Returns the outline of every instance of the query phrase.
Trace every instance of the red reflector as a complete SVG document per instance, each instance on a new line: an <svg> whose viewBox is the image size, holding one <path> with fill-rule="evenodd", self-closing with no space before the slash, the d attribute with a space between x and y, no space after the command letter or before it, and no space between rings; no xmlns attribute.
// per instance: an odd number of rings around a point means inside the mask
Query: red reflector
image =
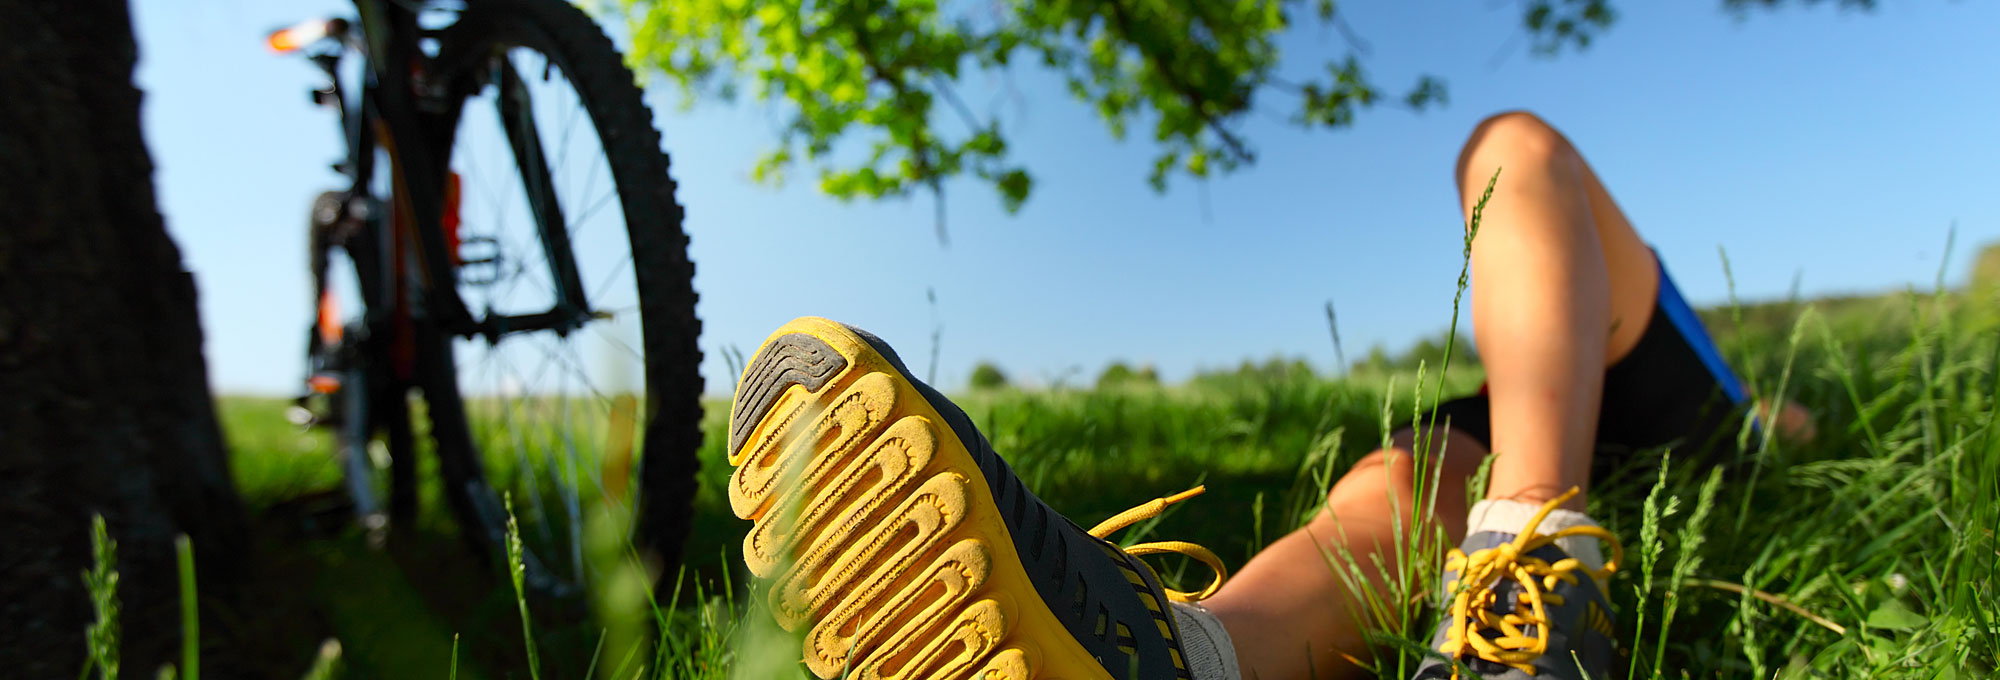
<svg viewBox="0 0 2000 680"><path fill-rule="evenodd" d="M328 375L315 375L308 379L308 385L313 392L319 394L332 394L338 391L341 384L338 378Z"/></svg>
<svg viewBox="0 0 2000 680"><path fill-rule="evenodd" d="M448 173L444 188L444 204L440 224L446 238L448 251L454 265L463 265L460 253L460 195L461 179L459 174L454 171Z"/></svg>

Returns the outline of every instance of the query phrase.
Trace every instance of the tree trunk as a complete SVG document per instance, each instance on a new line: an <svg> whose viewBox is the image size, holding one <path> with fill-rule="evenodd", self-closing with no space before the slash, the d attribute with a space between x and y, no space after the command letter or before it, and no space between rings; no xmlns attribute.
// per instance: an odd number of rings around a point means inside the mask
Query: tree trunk
<svg viewBox="0 0 2000 680"><path fill-rule="evenodd" d="M205 630L219 633L231 626L209 614L227 609L247 552L246 519L233 487L207 383L193 282L155 207L150 160L139 131L139 93L131 80L137 52L127 6L121 0L0 0L0 239L0 528L0 666L9 677L74 678L85 658L84 631L92 616L80 575L90 563L89 520L94 513L105 516L119 545L124 668L131 677L151 677L157 665L177 658L180 641L174 538L186 532L195 544Z"/></svg>

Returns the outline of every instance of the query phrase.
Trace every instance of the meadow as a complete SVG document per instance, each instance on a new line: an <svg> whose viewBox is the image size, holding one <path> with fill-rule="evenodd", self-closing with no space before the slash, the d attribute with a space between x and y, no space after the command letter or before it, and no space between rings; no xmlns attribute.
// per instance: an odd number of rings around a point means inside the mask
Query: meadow
<svg viewBox="0 0 2000 680"><path fill-rule="evenodd" d="M1811 442L1782 441L1766 431L1742 430L1742 454L1642 451L1600 477L1590 497L1590 513L1624 540L1628 559L1610 587L1633 677L1974 678L2000 673L2000 442L1994 411L2000 392L2000 320L1993 286L1947 287L1934 290L1826 300L1725 306L1703 312L1723 348L1758 395L1787 395L1813 410L1818 434ZM323 435L289 426L277 399L225 398L219 401L240 488L255 515L265 566L291 585L270 606L297 609L301 649L320 649L316 677L803 678L796 645L768 624L734 554L748 525L729 515L723 495L726 400L709 402L695 537L675 590L648 594L623 542L624 510L598 501L587 530L593 586L593 614L536 612L527 617L500 569L467 555L434 489L427 489L420 526L374 548L341 515L338 470ZM1362 363L1334 377L1284 358L1207 372L1178 385L1126 379L1095 386L979 389L954 396L1041 497L1083 526L1139 503L1205 483L1209 492L1118 539L1169 538L1205 544L1235 566L1315 512L1330 482L1428 404L1479 383L1476 362L1441 367L1430 349ZM1328 602L1329 611L1350 611L1379 634L1371 671L1394 678L1418 658L1436 613L1425 560L1415 560L1393 597ZM1171 559L1154 563L1172 584L1197 585L1208 573ZM1330 553L1328 566L1357 579L1378 565ZM1403 549L1436 556L1444 546L1432 537Z"/></svg>

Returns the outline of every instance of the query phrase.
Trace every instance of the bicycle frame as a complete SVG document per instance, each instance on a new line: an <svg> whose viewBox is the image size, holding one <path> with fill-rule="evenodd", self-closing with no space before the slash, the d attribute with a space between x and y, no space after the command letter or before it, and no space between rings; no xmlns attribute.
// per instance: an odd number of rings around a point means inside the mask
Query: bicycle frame
<svg viewBox="0 0 2000 680"><path fill-rule="evenodd" d="M494 344L507 334L548 330L564 335L595 318L586 296L535 123L530 93L509 59L493 59L495 44L454 44L449 28L425 29L419 19L428 6L412 0L355 0L359 21L332 20L272 34L271 47L286 52L333 40L332 49L315 49L310 59L327 74L328 86L314 91L315 102L337 109L346 158L335 166L349 181L333 216L315 215L314 276L323 318L331 316L326 285L326 252L338 245L354 263L364 311L356 327L328 333L323 322L309 345L308 360L316 371L333 368L340 378L314 382L314 391L331 396L350 494L364 525L374 532L387 526L373 487L369 443L386 428L392 453L392 508L414 509L414 468L404 395L433 381L453 381L448 337L481 337ZM464 102L489 84L498 84L498 115L522 182L556 293L548 311L514 315L471 312L459 292L460 260L449 162ZM378 152L387 152L392 183L385 197L374 191ZM358 93L342 80L342 61L360 57ZM458 469L462 480L468 461L442 460L447 479ZM323 220L332 237L317 238ZM497 509L476 507L466 511L484 515ZM490 69L474 60L492 60Z"/></svg>
<svg viewBox="0 0 2000 680"><path fill-rule="evenodd" d="M478 46L435 45L436 55L427 54L425 41L434 41L443 31L421 28L418 15L425 7L400 0L357 0L359 42L340 37L340 49L312 57L329 77L329 88L315 92L315 99L338 109L347 158L336 167L351 180L343 216L361 218L363 236L350 243L380 255L383 297L366 300L373 327L378 309L428 322L450 335L496 342L505 334L546 330L565 335L594 317L574 259L561 205L555 195L527 89L510 62L499 59L494 73L499 85L501 122L519 170L557 295L550 310L524 314L472 313L458 292L459 265L456 234L445 229L446 214L455 215L456 205L446 202L449 157L466 92L451 89L465 83L434 82L429 74L458 72L472 60L491 57ZM372 194L377 149L389 151L394 183L387 198ZM363 59L361 90L352 102L339 74L340 62L350 54ZM408 379L409 348L398 342L398 378ZM373 206L390 206L387 221Z"/></svg>

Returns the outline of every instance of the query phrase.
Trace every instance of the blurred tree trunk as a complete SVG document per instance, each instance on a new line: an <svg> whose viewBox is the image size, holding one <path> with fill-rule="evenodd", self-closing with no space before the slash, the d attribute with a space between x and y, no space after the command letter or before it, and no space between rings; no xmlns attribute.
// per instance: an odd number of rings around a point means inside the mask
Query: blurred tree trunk
<svg viewBox="0 0 2000 680"><path fill-rule="evenodd" d="M0 0L0 240L0 532L0 666L10 678L75 677L85 657L84 630L92 615L80 575L90 562L89 518L102 513L118 543L125 675L150 678L158 665L176 658L181 635L173 539L186 532L196 545L206 648L236 625L212 614L229 608L248 548L244 514L233 487L207 383L194 286L155 206L150 159L140 133L140 94L132 82L136 50L128 8L123 0ZM227 672L227 659L213 659L208 670Z"/></svg>

